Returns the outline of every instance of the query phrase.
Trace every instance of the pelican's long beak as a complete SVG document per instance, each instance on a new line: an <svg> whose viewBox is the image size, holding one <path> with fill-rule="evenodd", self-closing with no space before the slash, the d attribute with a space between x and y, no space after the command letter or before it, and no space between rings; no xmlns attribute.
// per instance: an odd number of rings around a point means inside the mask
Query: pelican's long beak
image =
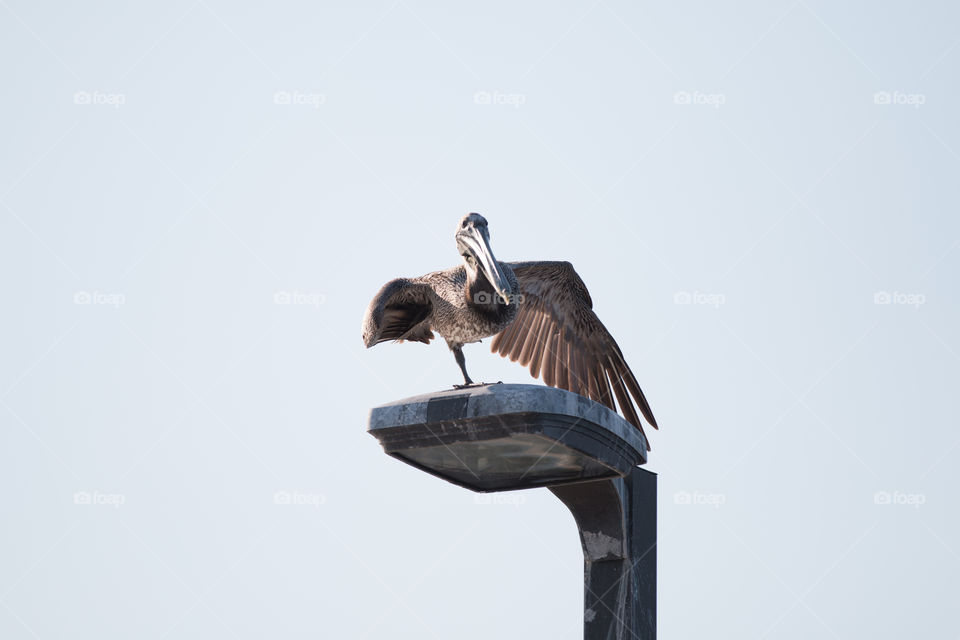
<svg viewBox="0 0 960 640"><path fill-rule="evenodd" d="M460 231L459 237L473 254L484 273L502 299L505 304L510 304L513 291L494 255L490 247L488 236L486 232L472 225Z"/></svg>

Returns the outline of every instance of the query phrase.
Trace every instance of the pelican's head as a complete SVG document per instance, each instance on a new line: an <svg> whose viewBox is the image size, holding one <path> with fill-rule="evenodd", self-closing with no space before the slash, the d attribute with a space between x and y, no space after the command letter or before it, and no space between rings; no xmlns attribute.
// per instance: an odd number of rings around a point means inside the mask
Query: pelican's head
<svg viewBox="0 0 960 640"><path fill-rule="evenodd" d="M464 261L468 274L475 276L478 271L483 273L499 295L505 304L509 304L512 293L512 289L490 247L488 226L486 218L477 213L470 213L459 221L455 237L458 249Z"/></svg>

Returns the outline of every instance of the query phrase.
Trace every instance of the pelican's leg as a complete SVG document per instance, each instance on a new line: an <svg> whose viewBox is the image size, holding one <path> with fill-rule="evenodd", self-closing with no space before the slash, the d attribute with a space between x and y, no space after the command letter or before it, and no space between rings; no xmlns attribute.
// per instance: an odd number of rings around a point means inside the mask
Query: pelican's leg
<svg viewBox="0 0 960 640"><path fill-rule="evenodd" d="M461 346L451 347L457 363L463 374L465 382L464 385L454 385L455 388L460 388L473 385L474 384L467 373L465 365L465 358Z"/></svg>

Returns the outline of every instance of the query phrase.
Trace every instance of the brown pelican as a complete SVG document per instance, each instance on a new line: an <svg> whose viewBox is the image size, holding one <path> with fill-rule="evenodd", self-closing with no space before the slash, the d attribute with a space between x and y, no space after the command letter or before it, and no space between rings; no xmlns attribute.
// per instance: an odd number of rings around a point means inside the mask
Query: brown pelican
<svg viewBox="0 0 960 640"><path fill-rule="evenodd" d="M625 419L644 432L634 402L648 423L657 429L657 424L643 392L616 342L592 310L592 301L586 287L568 261L497 262L491 249L487 220L475 212L461 218L454 238L464 264L415 278L398 278L384 285L368 306L363 323L363 341L367 348L388 340L430 343L435 331L446 340L463 374L465 386L474 385L467 372L462 346L493 335L492 351L519 362L548 385L578 393L614 409L614 396Z"/></svg>

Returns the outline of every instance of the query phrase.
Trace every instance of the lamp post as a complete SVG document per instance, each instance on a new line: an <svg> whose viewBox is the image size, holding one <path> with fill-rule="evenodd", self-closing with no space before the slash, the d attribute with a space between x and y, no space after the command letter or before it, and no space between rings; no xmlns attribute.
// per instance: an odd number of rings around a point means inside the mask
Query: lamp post
<svg viewBox="0 0 960 640"><path fill-rule="evenodd" d="M535 385L496 384L467 387L418 396L372 408L368 428L388 454L426 472L473 491L488 492L547 487L570 509L578 526L584 555L584 639L589 640L654 640L656 633L656 475L637 467L646 462L646 441L641 433L612 410L596 402L564 390Z"/></svg>

